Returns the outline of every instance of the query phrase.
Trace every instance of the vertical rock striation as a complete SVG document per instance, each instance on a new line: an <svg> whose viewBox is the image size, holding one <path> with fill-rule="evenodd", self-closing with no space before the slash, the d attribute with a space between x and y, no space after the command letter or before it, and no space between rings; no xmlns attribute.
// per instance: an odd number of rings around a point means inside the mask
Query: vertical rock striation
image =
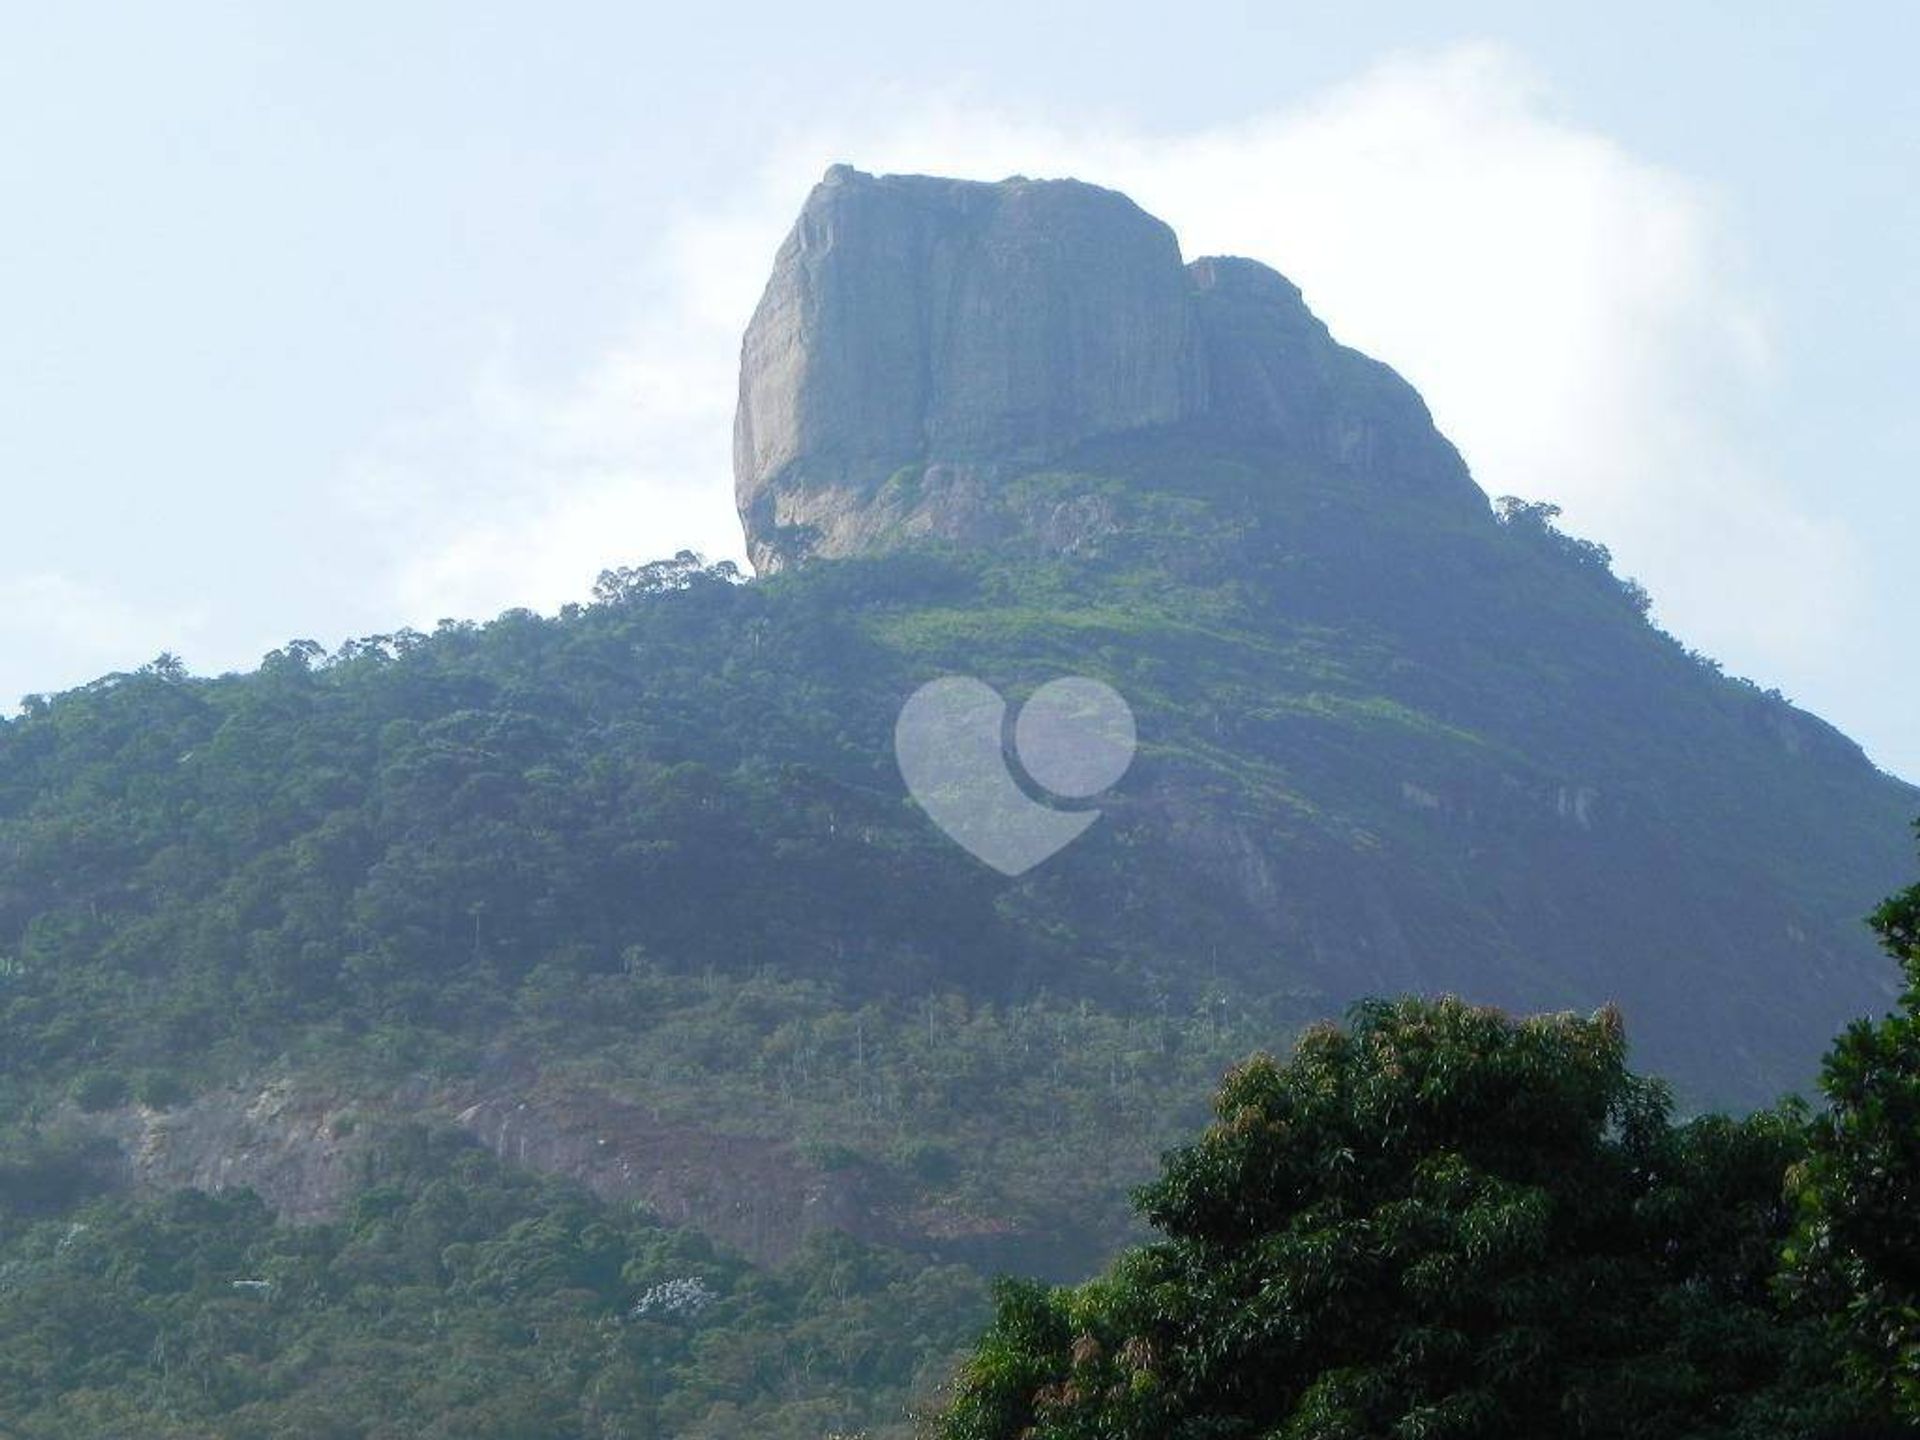
<svg viewBox="0 0 1920 1440"><path fill-rule="evenodd" d="M1389 366L1337 343L1305 304L1299 288L1264 264L1236 256L1197 259L1188 269L1207 386L1201 422L1228 435L1269 442L1355 472L1388 490L1485 506L1454 447L1435 428L1419 393Z"/></svg>
<svg viewBox="0 0 1920 1440"><path fill-rule="evenodd" d="M854 554L926 533L959 540L987 540L1020 523L995 507L1003 480L1097 438L1156 428L1193 425L1288 446L1403 487L1423 488L1482 503L1452 447L1436 433L1417 394L1387 368L1335 343L1286 279L1251 260L1207 259L1184 268L1173 232L1121 195L1074 181L969 182L918 176L872 176L836 165L814 190L784 245L744 340L735 439L736 493L755 567L771 571L810 555Z"/></svg>

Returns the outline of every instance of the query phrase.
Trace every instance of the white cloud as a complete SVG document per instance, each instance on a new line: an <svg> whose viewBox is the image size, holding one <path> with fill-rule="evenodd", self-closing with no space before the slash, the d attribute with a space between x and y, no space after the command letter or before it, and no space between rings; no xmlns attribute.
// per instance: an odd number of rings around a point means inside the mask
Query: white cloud
<svg viewBox="0 0 1920 1440"><path fill-rule="evenodd" d="M730 497L728 442L738 338L799 200L827 163L979 176L1072 174L1123 190L1174 226L1188 255L1229 252L1263 258L1292 277L1339 337L1393 364L1418 386L1486 489L1563 503L1571 529L1605 542L1654 592L1662 619L1689 641L1771 681L1816 673L1821 653L1864 609L1850 533L1794 500L1753 442L1774 367L1764 310L1742 279L1742 260L1708 188L1636 157L1556 113L1550 89L1520 60L1498 47L1470 46L1389 61L1346 86L1234 125L1177 135L1130 134L1110 123L1067 125L991 110L955 96L870 96L776 152L719 207L673 217L651 262L660 302L634 340L558 393L537 393L515 378L508 345L486 363L467 406L398 438L356 467L355 492L395 535L394 599L415 620L576 598L600 567L694 547L717 557L741 553Z"/></svg>
<svg viewBox="0 0 1920 1440"><path fill-rule="evenodd" d="M189 653L208 630L210 615L204 608L157 606L129 601L110 591L59 572L40 570L0 576L0 650L11 674L31 675L42 693L89 681L105 672L131 670L167 651ZM0 711L10 710L18 695L0 696Z"/></svg>
<svg viewBox="0 0 1920 1440"><path fill-rule="evenodd" d="M395 433L351 468L343 488L349 504L385 536L393 606L410 624L429 625L443 616L486 616L515 605L548 610L584 596L598 570L694 548L714 559L744 556L725 486L735 372L685 314L672 315L555 392L543 389L519 375L510 336L501 336L459 406Z"/></svg>

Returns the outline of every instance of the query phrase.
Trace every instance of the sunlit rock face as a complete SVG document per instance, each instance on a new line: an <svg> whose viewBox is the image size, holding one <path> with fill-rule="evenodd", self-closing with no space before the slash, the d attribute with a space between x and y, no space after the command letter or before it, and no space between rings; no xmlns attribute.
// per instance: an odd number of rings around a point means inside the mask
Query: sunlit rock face
<svg viewBox="0 0 1920 1440"><path fill-rule="evenodd" d="M1184 425L1288 447L1390 485L1479 498L1455 452L1435 430L1416 393L1387 368L1335 343L1284 277L1249 259L1206 259L1184 267L1174 233L1122 195L1078 182L1013 179L994 184L914 176L873 176L836 165L815 189L775 260L772 276L744 340L735 439L736 493L754 565L766 572L808 557L856 554L926 536L965 542L1048 537L1003 501L1005 480L1099 438Z"/></svg>
<svg viewBox="0 0 1920 1440"><path fill-rule="evenodd" d="M796 558L805 532L805 553L847 553L875 538L860 511L901 466L947 461L939 529L965 531L977 490L1005 466L1047 459L1090 437L1182 420L1197 410L1202 386L1194 316L1175 238L1170 230L1119 194L1075 182L968 182L913 176L874 177L836 166L813 192L782 249L744 343L735 446L738 495L754 561L764 571Z"/></svg>

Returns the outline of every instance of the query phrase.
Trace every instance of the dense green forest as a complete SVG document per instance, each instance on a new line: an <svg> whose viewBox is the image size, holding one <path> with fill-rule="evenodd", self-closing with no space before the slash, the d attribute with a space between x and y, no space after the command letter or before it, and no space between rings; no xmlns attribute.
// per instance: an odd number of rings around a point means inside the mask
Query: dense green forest
<svg viewBox="0 0 1920 1440"><path fill-rule="evenodd" d="M1277 1029L1210 996L1121 1005L1143 987L995 897L937 835L906 823L873 736L854 734L818 676L890 687L893 662L855 623L864 586L888 594L902 576L857 568L774 596L686 559L605 576L593 606L352 642L333 655L296 642L244 677L196 678L171 659L42 701L0 729L0 1291L0 1417L26 1435L801 1435L898 1429L987 1314L983 1273L1003 1265L1064 1276L1083 1271L1131 1231L1123 1197L1145 1154L1173 1139L1230 1058ZM842 1177L920 1222L900 1249L807 1228L761 1265L649 1216L643 1203L507 1170L446 1117L415 1132L393 1098L410 1087L482 1083L503 1068L637 1096L669 1127L787 1140L804 1175ZM338 1097L355 1170L328 1224L283 1224L249 1194L129 1194L125 1155L97 1121L238 1104L278 1076ZM650 1291L682 1282L698 1287L697 1314L635 1315ZM839 835L868 832L851 857Z"/></svg>
<svg viewBox="0 0 1920 1440"><path fill-rule="evenodd" d="M954 1399L934 1430L941 1440L1310 1440L1508 1436L1723 1440L1911 1433L1894 1422L1920 1422L1920 1249L1913 1224L1920 1192L1920 884L1883 906L1873 921L1910 986L1899 1014L1849 1027L1827 1059L1819 1114L1796 1104L1735 1119L1714 1114L1676 1123L1667 1087L1630 1072L1618 1013L1516 1019L1454 1000L1363 1004L1348 1027L1316 1026L1284 1065L1260 1055L1229 1073L1204 1136L1171 1154L1138 1203L1162 1236L1079 1288L1003 1283L995 1323L966 1364Z"/></svg>
<svg viewBox="0 0 1920 1440"><path fill-rule="evenodd" d="M1149 936L1091 947L1052 906L1059 889L1005 893L902 805L883 736L863 729L889 706L898 663L865 630L902 606L861 597L983 580L926 567L852 567L773 594L685 560L604 578L601 602L550 620L528 615L352 643L332 657L292 644L248 676L203 681L166 660L41 704L0 731L0 1097L13 1115L172 1106L225 1084L274 1073L371 1099L420 1078L449 1085L524 1063L552 1085L573 1079L637 1096L667 1121L729 1133L796 1137L814 1167L864 1166L954 1215L1012 1222L1005 1261L1072 1274L1129 1231L1123 1192L1157 1144L1171 1142L1229 1059L1298 1021L1301 1003L1172 984ZM863 709L823 680L885 695ZM1075 900L1090 925L1112 922Z"/></svg>
<svg viewBox="0 0 1920 1440"><path fill-rule="evenodd" d="M1144 449L1017 481L1033 505L1091 493L1125 521L1093 556L913 548L752 582L689 556L604 574L591 604L320 646L290 642L249 674L199 677L170 655L0 720L0 1431L35 1436L733 1436L901 1435L988 1317L991 1275L1081 1282L1168 1213L1127 1197L1200 1123L1221 1073L1370 993L1454 991L1522 1011L1623 1003L1636 1062L1672 1060L1686 1100L1772 1098L1858 1003L1858 914L1896 882L1914 796L1785 699L1728 679L1647 622L1645 596L1535 506L1470 524L1359 502L1322 476L1251 486L1254 457ZM1081 843L1013 883L968 860L904 797L889 741L902 698L928 677L979 674L1014 699L1064 672L1108 680L1139 716L1141 753ZM1644 1243L1728 1244L1755 1355L1880 1372L1898 1286L1863 1306L1851 1339L1772 1311L1752 1293L1784 1233L1761 1192L1808 1141L1798 1120L1675 1121L1619 1069L1578 1082L1607 1098L1582 1135L1612 1155L1629 1110L1654 1145L1754 1201L1732 1231L1642 1230ZM1844 1311L1879 1257L1857 1225L1903 1200L1846 1189L1843 1147L1904 1144L1877 1099L1806 1155L1805 1304ZM1642 1299L1698 1277L1625 1259ZM1674 1193L1636 1181L1590 1202L1631 1208Z"/></svg>
<svg viewBox="0 0 1920 1440"><path fill-rule="evenodd" d="M0 1220L0 1435L90 1440L119 1435L318 1440L764 1436L808 1440L905 1413L912 1393L929 1391L984 1304L980 1279L960 1266L929 1266L823 1234L777 1272L753 1268L688 1229L665 1229L642 1212L600 1204L571 1185L509 1170L465 1136L409 1125L380 1138L347 1211L338 1222L300 1227L278 1223L254 1194L183 1191L150 1199L98 1198L75 1205L10 1173Z"/></svg>
<svg viewBox="0 0 1920 1440"><path fill-rule="evenodd" d="M36 1126L7 1136L0 1158L0 1414L21 1437L501 1437L908 1435L957 1440L1186 1440L1190 1437L1565 1436L1572 1440L1766 1440L1894 1433L1893 1416L1920 1421L1920 1271L1911 1220L1920 1183L1920 884L1886 903L1872 921L1911 987L1899 1014L1849 1027L1826 1061L1826 1106L1675 1120L1667 1086L1631 1072L1618 1013L1522 1019L1455 1000L1364 1003L1347 1026L1313 1026L1284 1065L1260 1054L1229 1072L1204 1135L1172 1152L1136 1204L1163 1237L1074 1288L1001 1281L994 1322L934 1405L986 1306L979 1275L821 1233L777 1269L751 1267L699 1235L503 1165L468 1136L420 1124L388 1126L369 1148L341 1219L302 1227L278 1222L251 1192L108 1195L99 1141Z"/></svg>
<svg viewBox="0 0 1920 1440"><path fill-rule="evenodd" d="M1096 492L1138 512L1099 558L914 551L820 566L755 585L689 557L605 575L593 605L321 646L291 642L249 675L198 678L172 657L27 706L0 727L0 1081L22 1103L56 1077L104 1098L136 1085L192 1086L281 1056L304 1035L358 1067L472 1063L471 1038L600 1015L631 1030L631 974L816 982L838 1012L880 1007L876 1025L941 1034L941 996L970 1009L1062 998L1069 1013L1119 1017L1105 1045L1109 1092L1225 1027L1256 1044L1366 994L1416 986L1495 996L1523 1008L1622 1000L1648 1056L1698 1096L1758 1103L1810 1079L1821 1037L1860 1009L1857 915L1895 882L1912 794L1812 716L1715 670L1644 620L1645 596L1610 573L1604 551L1557 533L1548 507L1515 506L1485 527L1372 509L1308 475L1249 509L1246 458L1099 456L1100 474L1023 478L1034 494ZM900 700L922 679L952 671L982 675L1013 695L1066 671L1109 680L1140 714L1142 754L1102 823L1058 861L1013 885L963 858L903 797L889 743ZM1235 1049L1225 1044L1182 1073L1193 1080Z"/></svg>

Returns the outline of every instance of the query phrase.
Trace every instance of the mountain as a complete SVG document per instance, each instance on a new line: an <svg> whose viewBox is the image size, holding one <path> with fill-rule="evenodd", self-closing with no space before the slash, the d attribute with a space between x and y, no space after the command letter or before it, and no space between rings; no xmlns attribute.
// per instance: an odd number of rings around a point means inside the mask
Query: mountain
<svg viewBox="0 0 1920 1440"><path fill-rule="evenodd" d="M1876 771L1845 737L1773 693L1730 679L1648 623L1646 593L1613 575L1604 549L1556 532L1551 507L1509 502L1496 514L1411 387L1386 367L1336 343L1287 280L1254 260L1209 257L1183 267L1173 233L1118 194L1073 182L973 183L833 168L813 193L781 251L744 343L735 476L750 552L761 570L923 549L1024 557L1069 590L1049 613L967 601L924 608L913 628L922 659L1018 686L1076 666L1110 681L1142 709L1147 761L1118 798L1109 847L1062 860L1058 885L1083 912L1111 885L1172 956L1204 939L1210 972L1246 994L1301 989L1331 1008L1362 992L1442 989L1537 1010L1622 1003L1647 1064L1679 1079L1695 1098L1749 1102L1801 1083L1836 1024L1887 999L1889 976L1857 919L1900 870L1914 790Z"/></svg>
<svg viewBox="0 0 1920 1440"><path fill-rule="evenodd" d="M1072 181L987 184L912 176L873 177L836 165L815 190L775 261L774 273L745 336L735 446L736 489L751 558L766 573L806 558L868 553L917 537L997 544L1022 533L1058 550L1084 540L1073 520L1012 513L1008 482L1101 437L1172 431L1279 448L1298 461L1341 473L1352 490L1378 486L1481 512L1485 501L1409 386L1385 366L1334 343L1289 281L1254 261L1212 257L1183 268L1173 232L1119 194Z"/></svg>
<svg viewBox="0 0 1920 1440"><path fill-rule="evenodd" d="M98 1408L91 1431L301 1433L302 1417L468 1390L502 1413L572 1416L502 1434L601 1432L796 1435L882 1424L980 1314L979 1274L1084 1275L1133 1233L1123 1194L1198 1117L1223 1066L1369 994L1442 991L1525 1010L1620 1006L1639 1067L1674 1077L1688 1103L1756 1104L1803 1083L1841 1021L1885 1006L1894 979L1860 919L1905 879L1919 797L1818 718L1717 668L1647 622L1647 596L1537 503L1490 505L1404 380L1334 341L1286 280L1248 259L1181 260L1173 235L1122 197L1074 182L971 183L834 169L802 210L744 340L735 475L756 581L689 556L607 571L588 606L274 651L254 673L200 679L172 658L27 705L0 727L0 1269L0 1418ZM963 676L1019 705L1063 677L1100 681L1131 707L1139 750L1076 841L1014 878L972 857L906 791L893 749L901 708L928 680ZM191 1380L156 1377L155 1338L188 1313L204 1335L251 1335L251 1359L206 1339ZM655 1287L697 1280L716 1297L652 1330ZM213 1208L174 1193L246 1188L281 1214ZM32 1326L62 1296L67 1352ZM376 1313L392 1344L341 1348ZM644 1351L650 1390L618 1388Z"/></svg>

